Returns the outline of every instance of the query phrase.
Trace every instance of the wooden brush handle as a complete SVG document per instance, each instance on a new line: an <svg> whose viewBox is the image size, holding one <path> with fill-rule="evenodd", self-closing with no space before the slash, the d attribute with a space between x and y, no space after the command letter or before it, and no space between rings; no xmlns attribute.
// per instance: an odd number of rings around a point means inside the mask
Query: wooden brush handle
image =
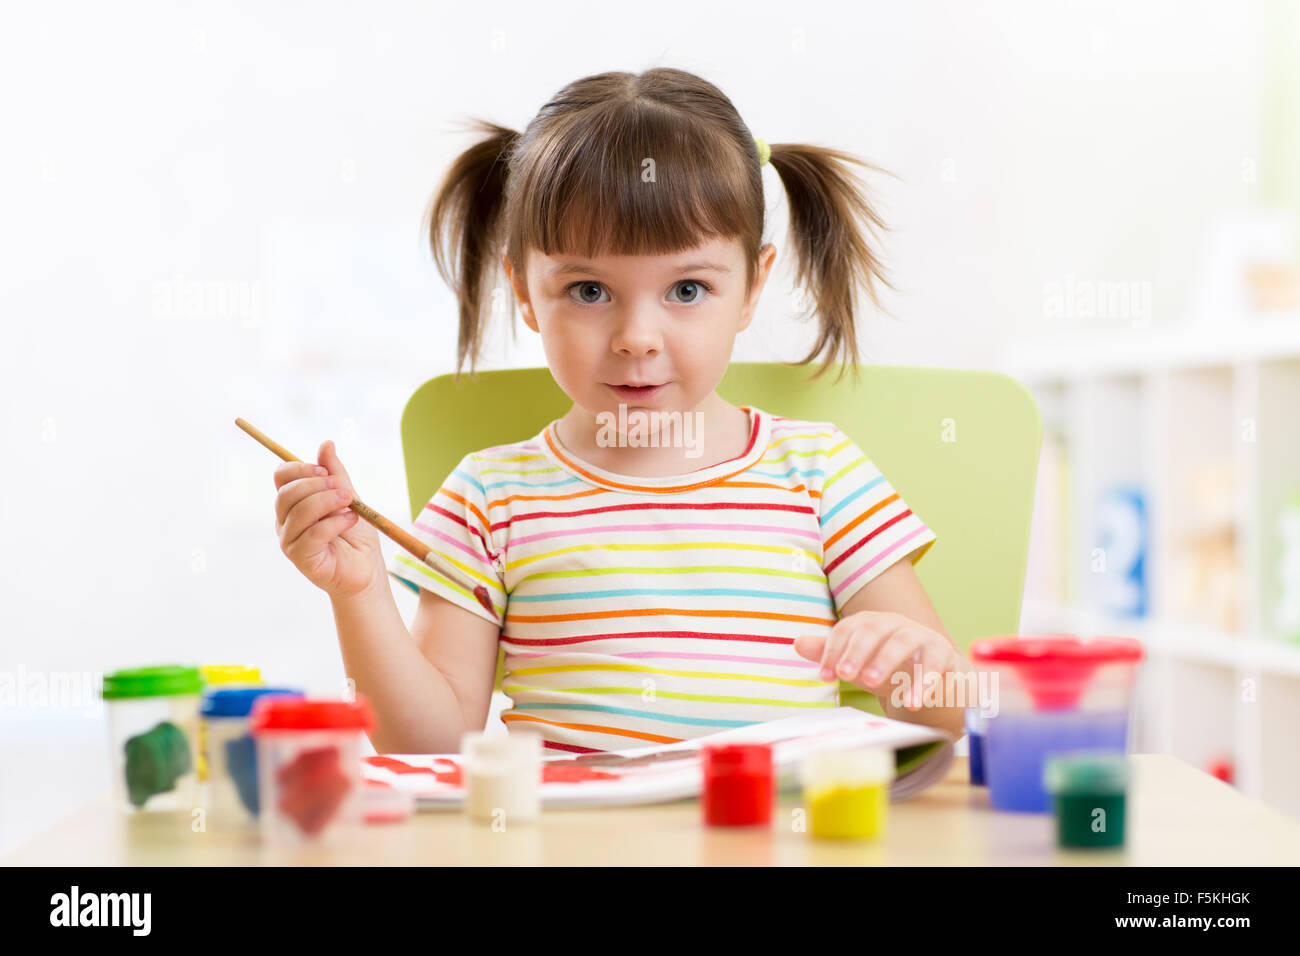
<svg viewBox="0 0 1300 956"><path fill-rule="evenodd" d="M479 603L496 617L496 612L485 587L468 581L452 568L434 551L426 544L367 505L358 497L354 496L348 507L401 547L423 562L434 568L464 589L474 594ZM236 425L283 460L297 462L303 461L245 420L237 417L235 421Z"/></svg>

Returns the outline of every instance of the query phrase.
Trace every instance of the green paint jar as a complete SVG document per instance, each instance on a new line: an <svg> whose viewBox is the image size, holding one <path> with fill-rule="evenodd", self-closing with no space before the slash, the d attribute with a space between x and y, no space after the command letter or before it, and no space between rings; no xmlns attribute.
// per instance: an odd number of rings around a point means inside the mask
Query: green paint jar
<svg viewBox="0 0 1300 956"><path fill-rule="evenodd" d="M1043 775L1044 788L1051 794L1056 822L1057 843L1060 848L1111 848L1123 846L1125 837L1126 795L1129 776L1127 756L1111 752L1077 751L1050 755L1046 762Z"/></svg>
<svg viewBox="0 0 1300 956"><path fill-rule="evenodd" d="M197 742L202 679L197 667L161 666L118 671L104 676L102 696L107 706L115 800L127 812L193 810L199 807L196 767Z"/></svg>

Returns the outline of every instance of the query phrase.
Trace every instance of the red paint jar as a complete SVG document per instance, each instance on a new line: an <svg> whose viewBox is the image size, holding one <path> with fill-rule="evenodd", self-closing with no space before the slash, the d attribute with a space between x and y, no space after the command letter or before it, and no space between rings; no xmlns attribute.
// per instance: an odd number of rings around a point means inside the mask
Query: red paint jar
<svg viewBox="0 0 1300 956"><path fill-rule="evenodd" d="M711 744L704 747L702 755L703 783L701 800L705 824L722 826L768 824L771 820L775 792L772 750L770 744Z"/></svg>

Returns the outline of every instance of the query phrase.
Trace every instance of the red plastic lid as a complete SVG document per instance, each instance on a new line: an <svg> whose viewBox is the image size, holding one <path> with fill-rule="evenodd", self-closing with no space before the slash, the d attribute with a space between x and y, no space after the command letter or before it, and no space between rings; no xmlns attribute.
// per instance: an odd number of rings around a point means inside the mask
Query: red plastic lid
<svg viewBox="0 0 1300 956"><path fill-rule="evenodd" d="M773 754L771 745L766 743L713 743L704 745L702 755L705 771L726 772L770 772L772 768Z"/></svg>
<svg viewBox="0 0 1300 956"><path fill-rule="evenodd" d="M1144 658L1142 643L1134 638L1105 636L1084 639L1064 634L1019 637L1012 636L981 639L971 643L970 656L974 663L1006 664L1015 668L1037 707L1044 709L1068 708L1075 706L1098 668L1104 665L1118 663L1136 663Z"/></svg>
<svg viewBox="0 0 1300 956"><path fill-rule="evenodd" d="M265 696L257 699L250 716L249 728L252 733L277 730L315 730L319 729L358 730L371 730L374 726L374 718L366 699L360 695L355 701Z"/></svg>

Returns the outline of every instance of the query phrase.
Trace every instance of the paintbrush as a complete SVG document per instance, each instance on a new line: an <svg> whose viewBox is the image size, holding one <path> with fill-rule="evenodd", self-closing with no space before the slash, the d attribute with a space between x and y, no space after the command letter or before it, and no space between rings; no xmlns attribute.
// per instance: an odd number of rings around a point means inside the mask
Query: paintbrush
<svg viewBox="0 0 1300 956"><path fill-rule="evenodd" d="M497 616L486 587L466 580L433 550L406 531L374 510L354 496L348 507L398 545L466 590L471 592L481 605L493 615ZM283 460L301 462L297 457L242 418L235 418L236 425Z"/></svg>

